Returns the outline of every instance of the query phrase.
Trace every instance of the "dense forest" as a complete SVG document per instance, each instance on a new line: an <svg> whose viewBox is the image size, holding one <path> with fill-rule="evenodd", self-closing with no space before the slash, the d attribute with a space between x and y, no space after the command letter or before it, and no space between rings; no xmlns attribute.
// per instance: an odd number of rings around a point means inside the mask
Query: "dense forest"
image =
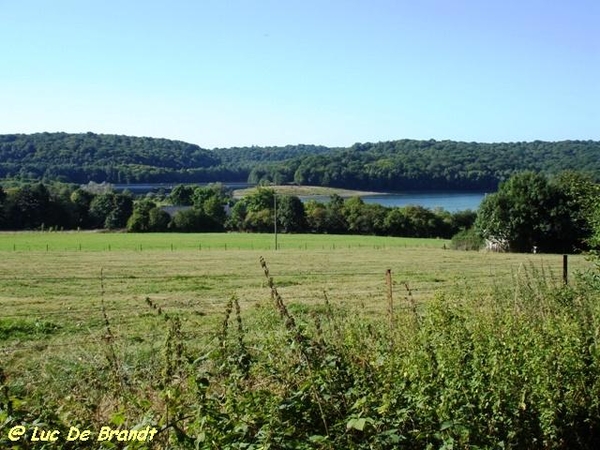
<svg viewBox="0 0 600 450"><path fill-rule="evenodd" d="M401 140L384 142L355 144L349 148L328 148L323 146L299 145L280 147L256 147L203 149L196 145L174 140L97 134L38 133L27 135L22 134L0 135L0 179L20 181L56 181L85 184L91 181L117 183L157 183L260 182L291 183L387 191L418 190L464 190L487 191L494 190L517 171L530 170L550 175L568 169L587 172L596 180L600 180L600 141L523 142L486 144L470 142Z"/></svg>

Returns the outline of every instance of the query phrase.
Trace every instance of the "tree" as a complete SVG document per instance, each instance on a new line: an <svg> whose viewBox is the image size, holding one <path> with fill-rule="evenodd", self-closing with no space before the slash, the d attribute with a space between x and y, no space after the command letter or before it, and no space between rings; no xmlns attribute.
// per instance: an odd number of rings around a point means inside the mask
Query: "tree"
<svg viewBox="0 0 600 450"><path fill-rule="evenodd" d="M6 226L6 194L1 185L0 187L0 229L4 229Z"/></svg>
<svg viewBox="0 0 600 450"><path fill-rule="evenodd" d="M149 223L150 221L150 211L155 208L156 208L156 204L153 202L146 199L139 201L134 204L133 212L127 222L127 230L130 232L146 232L151 231Z"/></svg>
<svg viewBox="0 0 600 450"><path fill-rule="evenodd" d="M174 216L171 222L171 226L174 231L183 232L196 232L201 229L204 216L200 211L193 209L178 211Z"/></svg>
<svg viewBox="0 0 600 450"><path fill-rule="evenodd" d="M244 229L244 222L246 218L247 212L247 206L245 201L242 199L235 202L232 207L228 218L226 222L226 227L231 230L235 230L240 231Z"/></svg>
<svg viewBox="0 0 600 450"><path fill-rule="evenodd" d="M275 193L274 189L265 187L259 186L256 191L248 195L244 198L245 204L246 202L248 212L257 212L265 209L272 210L274 206L274 199Z"/></svg>
<svg viewBox="0 0 600 450"><path fill-rule="evenodd" d="M273 230L274 222L274 218L272 210L268 209L263 209L257 211L253 210L248 212L244 221L243 228L248 231L259 232L268 232Z"/></svg>
<svg viewBox="0 0 600 450"><path fill-rule="evenodd" d="M354 234L372 234L378 231L382 231L385 214L381 214L382 210L377 207L373 208L372 205L366 205L361 197L352 197L344 202L342 210L345 221L347 224L347 231Z"/></svg>
<svg viewBox="0 0 600 450"><path fill-rule="evenodd" d="M296 196L290 196L286 195L277 198L277 217L278 225L280 225L283 232L299 232L304 231L307 227L304 205L300 199Z"/></svg>
<svg viewBox="0 0 600 450"><path fill-rule="evenodd" d="M450 215L450 224L454 234L455 233L461 230L468 230L472 228L474 224L477 217L477 213L469 209L462 211L458 211Z"/></svg>
<svg viewBox="0 0 600 450"><path fill-rule="evenodd" d="M174 216L171 225L173 230L183 232L204 232L219 231L220 225L201 211L195 208L191 208L186 210L180 211Z"/></svg>
<svg viewBox="0 0 600 450"><path fill-rule="evenodd" d="M385 224L385 220L389 209L379 204L366 204L364 209L364 213L367 217L371 227L370 233L381 235L387 234Z"/></svg>
<svg viewBox="0 0 600 450"><path fill-rule="evenodd" d="M332 194L329 201L326 205L326 231L329 233L345 233L349 229L343 212L344 202L343 198L336 194Z"/></svg>
<svg viewBox="0 0 600 450"><path fill-rule="evenodd" d="M326 231L327 210L325 205L313 199L310 199L304 204L305 214L308 229L313 232L318 233L322 233Z"/></svg>
<svg viewBox="0 0 600 450"><path fill-rule="evenodd" d="M435 237L442 227L440 223L442 220L432 211L419 205L409 205L402 208L405 215L408 221L409 236L426 238L431 237Z"/></svg>
<svg viewBox="0 0 600 450"><path fill-rule="evenodd" d="M70 198L72 206L73 216L73 220L76 227L84 229L90 227L90 216L89 218L90 205L94 197L93 194L80 188L72 192Z"/></svg>
<svg viewBox="0 0 600 450"><path fill-rule="evenodd" d="M127 195L110 192L108 193L99 195L94 198L90 204L90 216L93 227L111 229L126 228L127 221L133 212L133 201L131 197Z"/></svg>
<svg viewBox="0 0 600 450"><path fill-rule="evenodd" d="M149 231L156 232L160 232L167 231L171 219L170 215L159 207L155 207L150 210L148 214L148 227Z"/></svg>
<svg viewBox="0 0 600 450"><path fill-rule="evenodd" d="M173 205L180 206L191 206L193 203L193 196L195 191L193 186L182 185L178 185L174 187L169 196L169 198Z"/></svg>
<svg viewBox="0 0 600 450"><path fill-rule="evenodd" d="M226 220L226 215L225 208L224 199L217 195L213 195L206 199L203 203L201 208L206 215L211 218L217 223L221 224L221 229L224 225Z"/></svg>
<svg viewBox="0 0 600 450"><path fill-rule="evenodd" d="M50 215L50 195L48 190L42 183L34 185L26 185L9 192L7 200L8 212L8 221L9 227L17 229L34 229L48 226L54 224L48 222Z"/></svg>
<svg viewBox="0 0 600 450"><path fill-rule="evenodd" d="M566 197L566 202L571 213L569 225L571 229L566 231L572 233L577 247L583 249L587 249L594 246L592 237L597 226L597 218L596 218L600 196L600 185L595 183L590 175L581 172L569 171L563 171L552 182Z"/></svg>
<svg viewBox="0 0 600 450"><path fill-rule="evenodd" d="M231 211L231 215L228 221L228 227L241 230L261 232L266 232L273 229L274 219L274 201L275 191L271 188L259 186L256 191L246 196L242 199L235 203Z"/></svg>
<svg viewBox="0 0 600 450"><path fill-rule="evenodd" d="M106 218L104 226L107 229L114 229L125 228L129 217L130 217L133 211L133 200L130 196L123 194L115 194L113 201L113 207L109 214Z"/></svg>
<svg viewBox="0 0 600 450"><path fill-rule="evenodd" d="M510 251L523 252L531 252L535 246L541 252L571 252L577 244L578 233L574 232L572 219L575 213L569 203L567 194L548 182L546 176L532 172L523 172L513 176L501 185L497 193L486 196L480 206L475 226L481 236L486 239L506 242Z"/></svg>
<svg viewBox="0 0 600 450"><path fill-rule="evenodd" d="M388 210L387 214L384 220L384 228L387 234L394 236L411 236L410 229L411 231L411 224L409 219L405 213L403 208L395 207Z"/></svg>

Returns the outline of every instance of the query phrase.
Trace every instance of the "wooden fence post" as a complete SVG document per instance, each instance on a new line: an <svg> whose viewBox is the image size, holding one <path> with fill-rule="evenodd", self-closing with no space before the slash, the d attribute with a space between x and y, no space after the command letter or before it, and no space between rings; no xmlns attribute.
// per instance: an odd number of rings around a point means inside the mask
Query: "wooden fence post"
<svg viewBox="0 0 600 450"><path fill-rule="evenodd" d="M393 296L392 278L391 269L387 269L386 274L387 295L388 299L388 313L390 321L390 327L393 328L394 319Z"/></svg>

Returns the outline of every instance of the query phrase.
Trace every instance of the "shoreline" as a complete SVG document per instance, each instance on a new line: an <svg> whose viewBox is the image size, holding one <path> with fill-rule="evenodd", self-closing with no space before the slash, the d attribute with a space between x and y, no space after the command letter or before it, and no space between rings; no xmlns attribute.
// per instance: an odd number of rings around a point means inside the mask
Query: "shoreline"
<svg viewBox="0 0 600 450"><path fill-rule="evenodd" d="M356 196L360 197L371 196L380 196L391 195L386 192L365 191L317 186L278 185L267 186L275 191L276 194L283 195L294 195L300 197L321 197L330 196L336 194L343 198L347 198ZM233 191L233 198L241 198L254 192L259 188L257 187L249 187L251 188L237 189Z"/></svg>

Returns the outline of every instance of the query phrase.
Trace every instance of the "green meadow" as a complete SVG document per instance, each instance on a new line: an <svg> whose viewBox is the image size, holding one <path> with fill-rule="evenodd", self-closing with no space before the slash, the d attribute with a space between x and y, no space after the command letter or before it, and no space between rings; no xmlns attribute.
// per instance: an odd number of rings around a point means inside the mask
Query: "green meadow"
<svg viewBox="0 0 600 450"><path fill-rule="evenodd" d="M275 246L274 234L244 233L204 233L200 234L184 233L160 233L138 234L80 231L75 232L0 232L0 252L11 251L63 251L160 250L231 250L238 249L273 250ZM374 236L332 235L278 234L278 248L282 250L302 249L319 250L332 250L340 247L361 249L365 248L402 247L424 247L439 248L450 241L437 239L380 237Z"/></svg>
<svg viewBox="0 0 600 450"><path fill-rule="evenodd" d="M391 268L396 296L402 299L409 290L417 301L426 301L438 292L466 288L488 289L495 286L512 285L516 277L524 277L528 271L542 272L545 278L556 280L562 276L562 257L558 255L531 255L478 252L459 252L446 249L450 242L436 239L399 238L329 235L278 235L278 250L274 251L274 236L266 234L177 234L75 233L0 233L0 306L4 318L18 318L25 321L46 320L56 325L58 337L75 326L89 331L102 322L100 303L101 299L116 325L126 325L135 331L139 329L136 317L149 315L144 306L147 296L166 309L203 316L219 314L230 296L236 295L245 309L269 297L259 264L260 255L268 260L283 292L289 293L290 301L309 304L322 302L325 294L334 302L360 307L367 313L381 313L386 307L385 271ZM584 256L570 256L570 273L590 266Z"/></svg>
<svg viewBox="0 0 600 450"><path fill-rule="evenodd" d="M582 255L569 256L569 286L562 283L562 255L490 253L452 251L445 240L329 235L278 235L278 251L272 234L156 234L24 232L0 234L0 352L5 391L0 407L0 422L9 425L43 422L64 430L74 423L98 430L105 424L125 428L151 424L161 430L156 441L131 444L129 448L392 448L402 443L406 448L512 448L561 448L561 442L581 442L584 449L598 424L598 352L595 346L598 323L597 291L580 275L594 266ZM10 444L1 430L0 444ZM567 431L581 425L573 438ZM386 281L386 270L391 269L391 284ZM118 448L107 442L98 448Z"/></svg>

